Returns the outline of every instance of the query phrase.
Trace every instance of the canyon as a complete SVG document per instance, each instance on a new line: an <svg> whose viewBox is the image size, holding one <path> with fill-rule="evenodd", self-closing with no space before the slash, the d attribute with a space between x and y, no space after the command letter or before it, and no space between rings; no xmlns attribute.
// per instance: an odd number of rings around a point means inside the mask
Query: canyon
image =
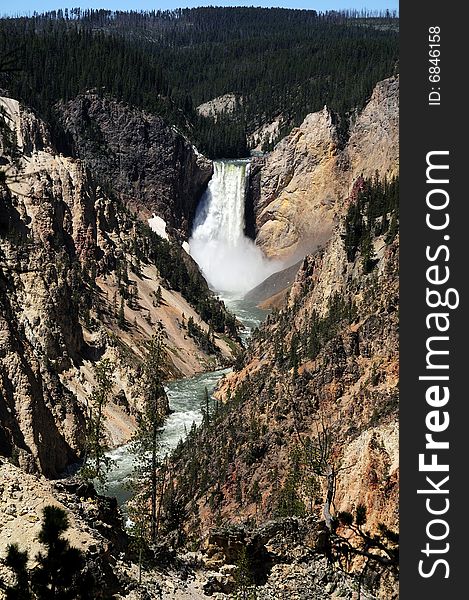
<svg viewBox="0 0 469 600"><path fill-rule="evenodd" d="M149 257L148 243L138 222L115 196L110 196L90 178L89 172L81 160L63 156L52 148L47 128L34 114L12 99L2 99L1 103L19 158L9 154L4 145L2 154L8 161L8 183L1 188L2 338L1 448L4 455L13 456L23 468L55 477L80 456L84 442L84 410L93 382L93 363L104 357L110 358L116 366L114 400L108 408L109 437L113 445L128 440L134 427L141 393L136 381L145 341L150 339L156 322L163 323L169 351L166 368L169 377L194 374L230 360L232 349L223 329L216 341L217 354L208 356L182 326L191 317L208 331L209 324L204 322L184 296L185 292L174 289ZM202 297L211 295L192 260L177 242L165 242L180 264L184 276L198 282ZM222 316L226 309L210 299ZM157 303L155 294L159 288L161 299Z"/></svg>
<svg viewBox="0 0 469 600"><path fill-rule="evenodd" d="M367 528L374 535L398 529L398 264L397 207L385 204L398 176L398 76L379 81L365 106L352 116L345 139L330 108L309 114L269 152L243 161L210 161L176 128L162 118L92 90L55 106L62 129L60 151L49 127L33 110L6 96L0 99L1 134L0 227L0 467L2 486L0 540L6 545L18 527L22 546L33 544L43 502L57 503L72 517L71 540L103 566L116 598L229 598L235 591L240 548L246 550L258 599L301 598L397 599L397 573L376 563L368 568L357 554L340 574L329 562L337 534L357 549L360 541L337 516L365 507ZM148 569L140 586L134 559L122 560L128 543L117 505L62 477L84 457L87 401L97 380L93 365L107 357L114 366L112 397L105 413L109 445L116 448L129 441L142 409L141 373L147 346L159 322L164 330L166 382L225 368L206 414L166 460L161 496L162 534L158 551L171 566ZM242 316L226 292L234 293L236 302L252 288L250 303L268 307L264 324L254 323L248 343L242 344ZM308 459L327 440L321 471L308 471ZM170 525L173 507L182 507L176 529ZM220 105L229 113L233 97L226 95ZM376 195L384 205L377 214L371 204ZM198 325L199 336L189 333L188 320ZM333 514L335 530L327 526L328 512ZM247 271L255 264L259 267L253 280ZM212 115L218 104L201 105ZM27 509L27 498L42 497ZM235 221L234 239L226 229Z"/></svg>
<svg viewBox="0 0 469 600"><path fill-rule="evenodd" d="M357 177L391 177L397 174L399 165L398 138L398 78L393 77L378 83L363 110L354 116L346 140L341 139L331 113L327 106L321 111L307 115L302 124L277 144L274 150L263 157L254 160L250 197L255 217L255 234L257 243L267 257L280 259L286 263L292 264L328 241L335 225L347 206L346 200Z"/></svg>

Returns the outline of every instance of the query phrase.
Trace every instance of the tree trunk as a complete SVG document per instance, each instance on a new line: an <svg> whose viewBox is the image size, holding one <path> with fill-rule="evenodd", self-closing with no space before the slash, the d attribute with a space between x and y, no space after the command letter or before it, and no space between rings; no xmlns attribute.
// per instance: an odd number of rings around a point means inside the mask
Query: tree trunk
<svg viewBox="0 0 469 600"><path fill-rule="evenodd" d="M331 531L332 525L332 516L330 510L332 503L334 495L335 489L335 473L332 466L327 474L327 488L326 499L324 503L323 512L327 528Z"/></svg>
<svg viewBox="0 0 469 600"><path fill-rule="evenodd" d="M156 514L157 492L156 460L156 420L153 424L152 441L152 455L151 478L151 538L154 543L156 539Z"/></svg>

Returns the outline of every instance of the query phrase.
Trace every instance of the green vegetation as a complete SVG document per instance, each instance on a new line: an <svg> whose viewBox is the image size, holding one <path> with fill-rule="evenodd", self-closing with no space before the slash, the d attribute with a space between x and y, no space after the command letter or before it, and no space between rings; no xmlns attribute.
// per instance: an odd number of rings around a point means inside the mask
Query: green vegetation
<svg viewBox="0 0 469 600"><path fill-rule="evenodd" d="M397 234L399 219L399 178L394 178L389 181L387 179L381 180L376 176L374 180L362 180L356 199L351 204L346 215L344 241L348 261L353 263L358 251L361 255L364 274L372 271L375 262L373 257L372 242L373 238L380 235L385 235L385 240L387 244L391 243Z"/></svg>
<svg viewBox="0 0 469 600"><path fill-rule="evenodd" d="M40 542L45 548L46 552L39 552L35 558L36 565L32 569L28 569L29 551L21 551L16 544L8 545L6 554L5 565L11 569L15 576L15 583L11 586L7 586L0 581L0 589L4 588L6 600L89 600L103 597L96 588L95 583L90 573L84 571L85 563L84 556L80 550L71 546L68 540L63 537L69 526L67 515L61 508L54 506L46 506L43 511L43 523L38 538Z"/></svg>
<svg viewBox="0 0 469 600"><path fill-rule="evenodd" d="M365 529L367 518L366 506L358 504L353 514L345 511L341 512L337 515L336 528L331 539L332 549L334 558L342 568L349 568L351 557L358 556L367 558L360 577L360 583L368 568L372 567L376 570L381 566L381 571L377 573L380 577L387 569L397 574L399 570L399 535L381 522L378 526L378 533L372 534Z"/></svg>
<svg viewBox="0 0 469 600"><path fill-rule="evenodd" d="M357 315L357 309L351 295L334 292L329 299L327 315L321 316L314 310L309 311L304 325L301 331L293 330L290 335L292 319L301 305L300 301L293 306L272 314L271 319L277 319L277 326L274 332L271 332L275 362L281 369L292 369L295 379L298 374L298 366L307 359L315 359L325 345L336 337L344 326L353 323ZM266 342L267 329L254 330L253 341L257 343ZM244 365L241 361L239 369ZM305 289L304 294L309 290Z"/></svg>
<svg viewBox="0 0 469 600"><path fill-rule="evenodd" d="M294 516L301 517L305 515L305 506L299 495L298 490L299 480L298 482L299 473L293 471L290 471L282 488L280 491L277 502L278 504L276 514L279 517L287 517Z"/></svg>
<svg viewBox="0 0 469 600"><path fill-rule="evenodd" d="M256 600L257 598L256 586L254 580L251 562L246 547L243 546L239 552L237 561L236 561L235 584L235 591L232 597L235 600Z"/></svg>
<svg viewBox="0 0 469 600"><path fill-rule="evenodd" d="M189 337L192 337L201 349L208 354L214 354L218 352L218 350L215 344L215 340L213 331L210 326L206 332L196 323L192 317L189 317L187 325L187 329Z"/></svg>
<svg viewBox="0 0 469 600"><path fill-rule="evenodd" d="M137 428L132 439L132 451L136 461L131 485L134 496L129 506L129 513L133 523L132 530L134 545L138 553L139 558L140 578L144 555L148 545L156 542L160 524L160 512L159 508L165 489L165 472L162 467L159 455L160 447L160 431L164 421L166 402L166 393L163 386L165 356L164 333L160 324L151 340L147 344L147 353L143 368L143 385L144 405L137 421Z"/></svg>
<svg viewBox="0 0 469 600"><path fill-rule="evenodd" d="M53 12L28 18L0 19L0 55L17 48L22 70L13 80L6 73L2 84L10 93L36 108L47 121L55 123L54 132L57 145L65 148L69 142L61 132L52 108L57 101L71 99L79 93L92 88L162 116L182 130L208 155L214 157L239 157L248 153L246 136L281 114L284 122L282 136L301 122L308 112L320 110L326 103L334 113L342 130L348 127L348 117L365 103L377 81L391 75L396 67L398 58L397 19L390 16L361 19L346 13L319 14L315 11L235 7L227 8L206 7L142 13L99 10ZM238 99L234 112L216 119L200 116L194 108L200 104L227 93L234 93Z"/></svg>
<svg viewBox="0 0 469 600"><path fill-rule="evenodd" d="M160 274L167 282L168 288L180 292L193 307L205 322L209 323L216 333L226 333L234 339L238 337L235 317L226 311L224 304L213 295L199 271L188 259L184 250L179 246L162 238L152 231L147 224L136 222L137 233L132 242L134 256L140 261L155 264ZM195 335L195 329L189 333Z"/></svg>
<svg viewBox="0 0 469 600"><path fill-rule="evenodd" d="M359 347L360 329L365 339L367 328L377 326L385 302L394 300L379 291L378 270L373 263L372 272L363 274L360 236L353 237L349 219L349 238L342 237L344 252L355 246L354 263L344 262L344 286L330 294L324 311L319 312L311 300L323 259L324 250L304 260L301 286L286 308L272 312L261 327L253 332L250 344L238 358L235 368L240 370L260 355L264 358L256 367L237 380L234 389L226 389L223 402L205 416L201 426L192 428L185 441L180 443L171 460L174 467L176 491L191 514L192 523L199 521L198 506L210 507L215 523L222 522L226 502L234 500L245 514L251 514L253 520L270 516L284 517L314 514L320 504L326 520L327 537L334 533L337 521L334 516L333 501L336 481L342 471L351 467L340 463L339 439L324 423L320 411L323 398L333 394L340 397L346 387L360 378L354 356L368 356L366 346ZM398 227L397 208L398 181L362 181L351 206L360 206L356 222L368 230L372 248L378 236L384 243L390 244ZM374 363L369 377L372 383L366 391L377 410L395 411L395 404L372 387L381 386L379 363ZM390 277L397 263L391 254L385 273ZM275 460L277 448L281 457L285 445L290 446L283 460ZM268 483L258 474L268 472ZM349 435L356 435L352 423Z"/></svg>
<svg viewBox="0 0 469 600"><path fill-rule="evenodd" d="M104 483L106 475L112 464L112 460L105 454L108 448L104 423L104 409L110 399L113 385L114 366L109 359L103 359L94 366L94 377L96 382L92 392L88 400L86 453L84 464L80 471L80 475L87 480L97 479L100 483Z"/></svg>
<svg viewBox="0 0 469 600"><path fill-rule="evenodd" d="M302 302L310 290L310 283L307 278L300 295L292 306L286 307L281 311L274 311L267 321L267 325L271 322L276 322L276 328L272 330L265 327L253 332L252 339L254 343L261 344L267 341L267 335L272 338L275 361L278 367L284 369L292 369L295 379L300 364L306 360L315 359L326 344L333 340L344 326L353 324L357 317L357 309L353 296L353 283L347 291L334 293L329 297L327 314L321 316L314 310L308 310L304 324L300 331L292 330L292 320L302 306ZM399 226L399 178L379 180L376 176L374 180L361 180L356 197L350 205L345 220L345 232L342 237L348 261L352 264L359 256L361 263L362 272L369 275L369 300L371 303L375 284L372 272L377 262L373 250L373 243L377 236L384 236L384 244L390 244L397 235ZM243 357L236 368L243 368Z"/></svg>

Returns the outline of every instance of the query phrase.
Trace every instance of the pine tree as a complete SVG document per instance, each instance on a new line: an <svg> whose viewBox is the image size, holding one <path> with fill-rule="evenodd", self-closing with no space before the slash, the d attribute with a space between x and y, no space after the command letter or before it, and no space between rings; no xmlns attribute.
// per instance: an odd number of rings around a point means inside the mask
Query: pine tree
<svg viewBox="0 0 469 600"><path fill-rule="evenodd" d="M398 223L397 211L395 209L392 213L391 219L388 231L385 240L386 244L390 244L393 241L397 234L399 228Z"/></svg>
<svg viewBox="0 0 469 600"><path fill-rule="evenodd" d="M203 418L203 424L207 427L209 426L210 422L210 398L207 387L205 387L204 390L204 395L203 399L201 403L201 410Z"/></svg>
<svg viewBox="0 0 469 600"><path fill-rule="evenodd" d="M93 578L89 573L82 573L86 563L83 554L80 550L71 546L68 540L63 537L69 526L68 518L64 510L55 506L46 506L43 511L43 523L38 538L41 543L45 548L45 552L39 552L35 558L36 566L31 570L27 570L28 552L19 550L17 545L10 545L7 550L6 565L14 571L16 582L11 586L6 588L5 596L6 600L91 600L98 597Z"/></svg>
<svg viewBox="0 0 469 600"><path fill-rule="evenodd" d="M130 524L129 531L131 535L131 548L137 552L138 556L139 578L139 584L142 580L142 572L147 549L147 542L149 538L148 500L145 494L136 493L128 505L128 512L130 519ZM133 481L134 493L137 489Z"/></svg>
<svg viewBox="0 0 469 600"><path fill-rule="evenodd" d="M113 383L114 364L108 359L102 359L94 368L95 383L89 401L87 421L87 450L83 467L80 472L81 476L87 479L97 479L100 483L104 483L107 472L112 465L112 461L106 454L108 447L104 425L104 409L110 399Z"/></svg>
<svg viewBox="0 0 469 600"><path fill-rule="evenodd" d="M250 496L251 494L251 500L255 503L256 507L256 516L258 512L258 510L262 502L262 494L258 480L255 480L251 489Z"/></svg>
<svg viewBox="0 0 469 600"><path fill-rule="evenodd" d="M118 316L118 324L119 328L124 329L125 329L126 323L125 317L124 300L122 295L121 297L120 306Z"/></svg>
<svg viewBox="0 0 469 600"><path fill-rule="evenodd" d="M37 556L38 567L32 577L32 586L39 598L59 598L63 600L75 598L78 591L78 587L76 578L84 566L84 559L82 554L78 549L71 547L68 541L61 535L67 530L69 525L67 517L64 511L57 507L49 506L44 509L44 521L38 539L46 547L46 553L40 552Z"/></svg>
<svg viewBox="0 0 469 600"><path fill-rule="evenodd" d="M29 573L27 569L28 557L28 551L20 551L17 544L13 544L7 547L7 554L5 560L5 566L13 571L16 581L11 587L7 587L5 593L5 600L31 600L32 596L29 578Z"/></svg>
<svg viewBox="0 0 469 600"><path fill-rule="evenodd" d="M234 596L235 600L256 600L257 594L252 572L251 563L245 546L243 546L239 553L236 565L235 582L236 590Z"/></svg>
<svg viewBox="0 0 469 600"><path fill-rule="evenodd" d="M159 323L155 334L147 345L147 354L143 368L144 408L138 419L137 429L132 440L133 452L137 459L137 463L135 468L133 485L135 493L141 504L140 517L143 521L140 527L142 532L146 530L144 522L148 522L148 537L150 542L155 542L158 530L158 512L159 500L158 489L164 489L164 477L158 478L159 458L159 433L164 417L163 405L166 400L166 393L163 386L163 373L165 350L162 327ZM142 507L146 506L146 510Z"/></svg>
<svg viewBox="0 0 469 600"><path fill-rule="evenodd" d="M298 375L299 357L299 339L298 335L296 331L294 331L291 338L290 347L290 365L293 370L293 379L297 379Z"/></svg>
<svg viewBox="0 0 469 600"><path fill-rule="evenodd" d="M372 269L373 265L373 248L370 230L368 228L362 238L360 249L362 261L362 267L365 274L369 273Z"/></svg>
<svg viewBox="0 0 469 600"><path fill-rule="evenodd" d="M155 299L155 306L158 307L161 305L162 299L162 295L161 286L158 286L158 287L154 295Z"/></svg>
<svg viewBox="0 0 469 600"><path fill-rule="evenodd" d="M380 565L386 569L397 574L399 570L399 535L382 523L378 523L378 533L372 534L364 528L367 521L367 514L366 505L358 504L353 514L347 511L339 512L337 516L337 521L347 534L342 536L337 530L332 540L335 557L342 566L348 566L351 555L358 555L367 559L363 572L374 563Z"/></svg>

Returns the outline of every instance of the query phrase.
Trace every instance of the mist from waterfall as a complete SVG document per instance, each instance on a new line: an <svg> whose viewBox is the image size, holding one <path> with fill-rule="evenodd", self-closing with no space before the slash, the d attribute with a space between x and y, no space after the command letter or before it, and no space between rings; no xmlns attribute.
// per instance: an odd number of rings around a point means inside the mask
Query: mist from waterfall
<svg viewBox="0 0 469 600"><path fill-rule="evenodd" d="M214 173L206 191L198 206L194 222L192 236L189 241L191 255L198 264L211 288L220 292L226 292L241 296L256 286L273 273L283 268L281 263L267 259L253 241L244 234L245 220L245 202L249 161L245 160L214 161Z"/></svg>

